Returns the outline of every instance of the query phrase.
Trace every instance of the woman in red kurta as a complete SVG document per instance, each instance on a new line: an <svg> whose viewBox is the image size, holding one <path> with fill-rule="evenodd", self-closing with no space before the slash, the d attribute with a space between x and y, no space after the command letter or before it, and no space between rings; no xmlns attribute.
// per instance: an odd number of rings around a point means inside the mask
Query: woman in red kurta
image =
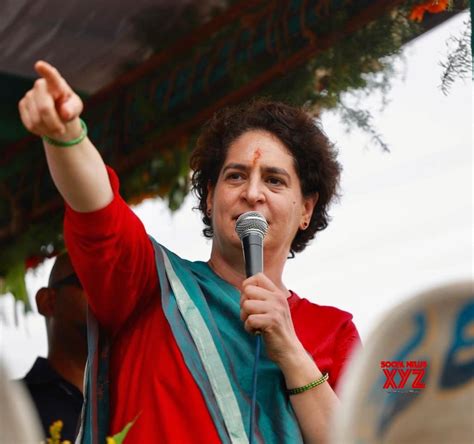
<svg viewBox="0 0 474 444"><path fill-rule="evenodd" d="M283 284L282 273L288 256L303 250L316 233L328 226L327 208L336 192L340 170L333 148L323 133L303 111L280 103L260 102L218 113L204 129L191 160L193 183L203 216L205 235L212 238L211 258L206 262L187 262L148 239L141 223L118 195L118 182L84 132L84 124L79 118L83 103L52 66L40 61L35 67L42 77L20 103L20 112L25 125L31 132L43 136L49 168L53 179L68 205L65 224L68 249L88 295L91 311L111 340L110 357L110 434L137 418L129 433L130 442L156 441L171 442L245 442L249 438L239 422L249 414L246 410L250 385L248 368L254 359L244 353L255 332L261 332L264 347L256 439L261 442L320 442L327 438L329 420L337 404L334 388L342 367L359 338L349 314L331 307L322 307L299 298ZM235 223L240 214L256 210L265 217L269 226L264 246L265 272L246 279L240 241L235 231ZM191 311L203 319L197 337L187 322L188 311L177 310L181 296L190 297ZM103 386L99 384L93 394L101 399ZM66 151L57 145L70 145ZM202 350L198 356L192 347Z"/></svg>

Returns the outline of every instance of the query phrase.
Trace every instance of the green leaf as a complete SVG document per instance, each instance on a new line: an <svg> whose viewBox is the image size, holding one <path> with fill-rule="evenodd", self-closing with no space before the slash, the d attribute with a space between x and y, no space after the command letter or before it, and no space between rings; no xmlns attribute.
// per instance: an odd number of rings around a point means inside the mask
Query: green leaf
<svg viewBox="0 0 474 444"><path fill-rule="evenodd" d="M11 267L6 275L4 280L0 288L1 293L12 293L16 301L21 301L24 305L24 313L32 311L26 287L25 280L25 274L26 270L24 264L20 262Z"/></svg>
<svg viewBox="0 0 474 444"><path fill-rule="evenodd" d="M112 436L112 438L115 442L115 444L122 444L129 430L136 421L139 415L139 414L123 428L123 430Z"/></svg>

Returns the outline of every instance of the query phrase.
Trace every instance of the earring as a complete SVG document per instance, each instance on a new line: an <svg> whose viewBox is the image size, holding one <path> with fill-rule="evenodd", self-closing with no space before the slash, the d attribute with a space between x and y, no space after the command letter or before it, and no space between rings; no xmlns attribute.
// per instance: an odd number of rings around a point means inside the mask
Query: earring
<svg viewBox="0 0 474 444"><path fill-rule="evenodd" d="M306 229L308 226L309 225L308 222L305 221L303 224L303 228L301 229L305 230L306 230Z"/></svg>
<svg viewBox="0 0 474 444"><path fill-rule="evenodd" d="M206 213L209 218L210 218L212 214L212 210L210 208L208 209L207 209Z"/></svg>

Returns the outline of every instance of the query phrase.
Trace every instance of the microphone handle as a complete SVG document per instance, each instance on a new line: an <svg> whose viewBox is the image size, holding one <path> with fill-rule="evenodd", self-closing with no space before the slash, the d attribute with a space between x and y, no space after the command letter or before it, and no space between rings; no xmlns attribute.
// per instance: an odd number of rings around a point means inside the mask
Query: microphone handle
<svg viewBox="0 0 474 444"><path fill-rule="evenodd" d="M258 273L263 271L263 238L260 234L251 233L242 239L242 243L246 272L246 276L250 277ZM254 444L256 432L255 433L256 411L257 388L258 366L260 357L261 341L261 332L257 330L255 333L257 335L255 341L256 346L254 366L253 371L252 388L251 405L249 429L249 444Z"/></svg>
<svg viewBox="0 0 474 444"><path fill-rule="evenodd" d="M246 275L248 278L258 273L263 272L263 238L260 234L251 233L242 239L242 243L244 256Z"/></svg>

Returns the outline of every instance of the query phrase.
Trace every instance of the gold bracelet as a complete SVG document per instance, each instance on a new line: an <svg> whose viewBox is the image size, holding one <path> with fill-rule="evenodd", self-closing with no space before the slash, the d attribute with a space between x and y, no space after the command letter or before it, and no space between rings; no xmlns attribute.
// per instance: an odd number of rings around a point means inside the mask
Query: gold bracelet
<svg viewBox="0 0 474 444"><path fill-rule="evenodd" d="M301 387L291 389L287 389L288 396L289 395L294 395L299 394L318 386L322 384L328 380L329 379L329 375L330 374L326 373L318 379L308 384Z"/></svg>

